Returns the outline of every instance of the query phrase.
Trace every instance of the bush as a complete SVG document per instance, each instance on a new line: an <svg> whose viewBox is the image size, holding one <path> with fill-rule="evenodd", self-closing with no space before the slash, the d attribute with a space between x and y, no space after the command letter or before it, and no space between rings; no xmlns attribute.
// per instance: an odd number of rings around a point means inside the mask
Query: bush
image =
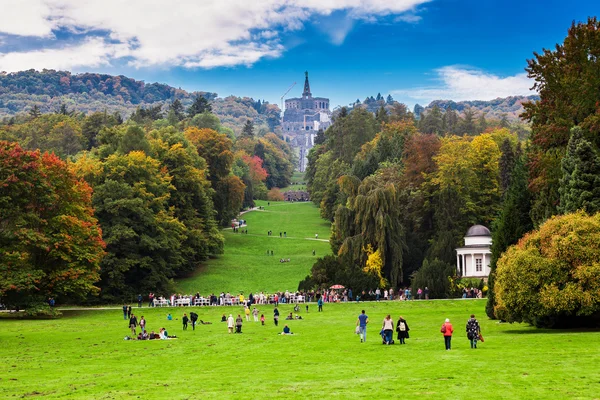
<svg viewBox="0 0 600 400"><path fill-rule="evenodd" d="M455 267L437 259L430 261L426 259L423 262L421 268L412 275L412 280L411 284L414 294L418 288L424 289L427 286L429 290L429 298L433 299L438 298L449 298L452 294L451 279L455 273Z"/></svg>
<svg viewBox="0 0 600 400"><path fill-rule="evenodd" d="M37 319L52 319L61 317L62 313L56 309L44 303L35 303L27 306L22 315L26 318Z"/></svg>
<svg viewBox="0 0 600 400"><path fill-rule="evenodd" d="M509 247L498 262L495 286L496 302L495 313L497 317L510 322L527 322L539 327L561 327L579 325L598 325L600 318L600 213L589 217L583 211L549 219L538 230L525 235L516 245Z"/></svg>
<svg viewBox="0 0 600 400"><path fill-rule="evenodd" d="M273 188L269 190L267 194L267 199L270 201L284 201L284 197L280 189L276 188Z"/></svg>

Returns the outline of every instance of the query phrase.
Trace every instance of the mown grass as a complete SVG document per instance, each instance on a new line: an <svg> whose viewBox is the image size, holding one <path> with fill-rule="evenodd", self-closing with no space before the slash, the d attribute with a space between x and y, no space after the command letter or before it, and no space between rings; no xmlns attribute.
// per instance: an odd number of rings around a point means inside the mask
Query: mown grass
<svg viewBox="0 0 600 400"><path fill-rule="evenodd" d="M283 320L277 328L272 321L272 306L258 306L267 318L267 326L245 321L242 335L229 335L219 317L224 312L241 313L241 308L196 307L201 319L214 322L183 332L180 323L181 315L191 309L134 309L135 314L146 316L148 330L165 327L180 339L167 341L123 341L128 330L120 309L65 312L63 319L38 321L2 320L0 332L0 399L39 396L44 398L131 399L317 398L364 399L384 398L455 399L591 399L600 397L600 337L597 331L546 331L518 324L501 324L483 318L485 300L457 300L453 301L424 301L325 305L323 313L317 313L315 304L311 304L309 314L302 308L303 320L289 322L295 336L278 336ZM383 346L377 335L386 313L406 318L411 329L406 345ZM486 341L476 350L470 350L464 331L466 320L474 312L479 318ZM353 332L357 315L364 308L370 318L367 342L362 344ZM445 351L439 327L445 318L450 318L456 330L451 351ZM291 307L282 305L279 310L284 314L291 311ZM166 321L168 311L178 320Z"/></svg>
<svg viewBox="0 0 600 400"><path fill-rule="evenodd" d="M265 291L269 292L291 290L296 290L299 282L306 276L317 258L330 253L329 242L330 223L320 218L317 207L309 202L294 203L274 202L258 201L256 206L264 206L264 211L253 211L246 213L241 217L247 221L248 234L234 233L229 228L223 231L225 238L225 253L217 258L208 261L192 276L177 282L177 288L180 293L195 293L199 290L201 294L217 293L224 291L234 293L255 291ZM290 262L280 263L281 258L290 259ZM279 232L286 232L286 237L280 237ZM266 235L269 230L273 231L273 236ZM317 233L320 240L314 240ZM273 256L266 254L272 250ZM311 254L314 249L316 255Z"/></svg>

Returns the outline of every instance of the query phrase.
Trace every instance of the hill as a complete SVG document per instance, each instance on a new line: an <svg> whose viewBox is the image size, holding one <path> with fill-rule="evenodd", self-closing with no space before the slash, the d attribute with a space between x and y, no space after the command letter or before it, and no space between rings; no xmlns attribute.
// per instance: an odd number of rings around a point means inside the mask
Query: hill
<svg viewBox="0 0 600 400"><path fill-rule="evenodd" d="M513 96L486 101L477 100L456 102L452 100L435 100L425 107L416 104L413 111L418 118L421 112L426 112L437 105L440 109L445 110L450 108L460 113L469 108L478 115L483 112L486 119L501 119L504 114L509 121L513 121L520 120L519 115L524 111L523 104L530 101L535 101L539 100L539 96L534 95L530 96Z"/></svg>
<svg viewBox="0 0 600 400"><path fill-rule="evenodd" d="M330 223L320 218L318 208L311 202L290 203L286 202L276 202L256 201L257 206L264 206L264 210L246 213L241 217L247 221L248 234L233 233L231 229L222 230L225 240L224 254L207 262L192 276L177 282L178 293L218 293L222 291L234 293L254 291L276 292L274 291L296 290L300 281L306 277L316 259L330 253L330 247L327 241L330 231ZM281 258L290 259L290 262L280 263ZM266 250L273 250L273 256L267 255ZM278 232L285 232L287 237L280 237ZM319 235L319 240L314 239L315 232ZM273 232L272 236L266 235L269 230ZM316 255L312 256L312 250L316 250Z"/></svg>
<svg viewBox="0 0 600 400"><path fill-rule="evenodd" d="M126 119L139 107L145 108L160 105L165 107L178 98L186 109L199 94L211 102L214 112L220 119L222 124L239 133L248 118L252 118L256 127L265 126L272 132L280 124L279 119L280 111L277 105L246 97L229 96L222 98L215 93L201 91L190 92L164 84L156 83L147 83L123 76L92 73L73 74L67 71L45 70L41 71L30 70L7 74L0 72L0 119L15 116L29 110L36 104L42 113L57 111L63 103L68 109L87 114L99 111L118 112Z"/></svg>

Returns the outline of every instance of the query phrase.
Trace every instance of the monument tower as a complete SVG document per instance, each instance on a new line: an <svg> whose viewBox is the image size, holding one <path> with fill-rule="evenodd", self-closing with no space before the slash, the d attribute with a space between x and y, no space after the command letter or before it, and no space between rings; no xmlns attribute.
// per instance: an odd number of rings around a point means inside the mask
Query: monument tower
<svg viewBox="0 0 600 400"><path fill-rule="evenodd" d="M305 72L305 79L302 97L285 99L285 109L283 117L283 136L290 141L292 148L296 150L299 160L297 169L303 173L307 164L307 159L308 151L314 146L314 138L320 129L326 130L331 124L331 112L329 108L329 99L322 97L313 97L311 91L308 76L308 72Z"/></svg>

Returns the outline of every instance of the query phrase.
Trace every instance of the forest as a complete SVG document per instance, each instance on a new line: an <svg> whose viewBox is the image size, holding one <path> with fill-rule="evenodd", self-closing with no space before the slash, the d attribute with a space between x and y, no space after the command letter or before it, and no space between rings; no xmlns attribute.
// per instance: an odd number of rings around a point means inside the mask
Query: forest
<svg viewBox="0 0 600 400"><path fill-rule="evenodd" d="M96 112L119 113L125 120L138 109L158 108L166 114L170 104L177 100L187 109L199 95L211 102L213 112L220 120L223 126L239 134L246 120L251 119L259 132L273 132L280 124L280 111L277 105L245 97L228 96L224 98L218 97L216 93L204 92L190 92L159 83L147 83L123 76L91 73L73 74L67 71L45 70L41 71L29 70L7 74L0 71L0 117L8 121L22 121L27 111L36 106L43 113L52 113L64 106L73 112L86 114Z"/></svg>
<svg viewBox="0 0 600 400"><path fill-rule="evenodd" d="M455 272L456 252L468 228L476 224L484 225L492 230L492 273L489 280L488 313L493 318L495 306L494 285L496 264L501 255L528 232L541 227L553 217L580 211L592 215L600 211L600 83L600 31L598 21L591 17L586 23L573 24L564 43L551 50L535 53L526 69L541 100L526 102L521 117L531 126L526 130L504 118L490 119L469 109L460 114L451 108L434 107L422 112L418 120L405 106L399 105L388 110L382 104L375 114L363 107L343 108L335 117L332 126L317 136L316 145L310 152L306 178L312 201L320 207L321 215L332 222L331 245L333 255L319 259L300 287L328 287L334 283L361 290L378 287L430 287L432 297L449 297L460 282ZM562 275L558 288L568 285L570 275ZM538 293L538 287L529 287L530 293Z"/></svg>
<svg viewBox="0 0 600 400"><path fill-rule="evenodd" d="M175 277L194 271L205 260L223 252L223 238L218 229L229 224L242 208L253 206L255 199L265 199L290 183L295 161L291 148L273 132L260 132L248 118L238 136L233 135L212 112L212 103L200 94L187 108L177 99L170 103L164 113L161 106L138 108L126 122L118 113L97 112L86 115L71 110L64 104L53 113L43 113L34 105L25 116L0 124L0 276L0 293L4 304L21 308L42 303L50 296L65 302L113 302L151 291L169 292Z"/></svg>

